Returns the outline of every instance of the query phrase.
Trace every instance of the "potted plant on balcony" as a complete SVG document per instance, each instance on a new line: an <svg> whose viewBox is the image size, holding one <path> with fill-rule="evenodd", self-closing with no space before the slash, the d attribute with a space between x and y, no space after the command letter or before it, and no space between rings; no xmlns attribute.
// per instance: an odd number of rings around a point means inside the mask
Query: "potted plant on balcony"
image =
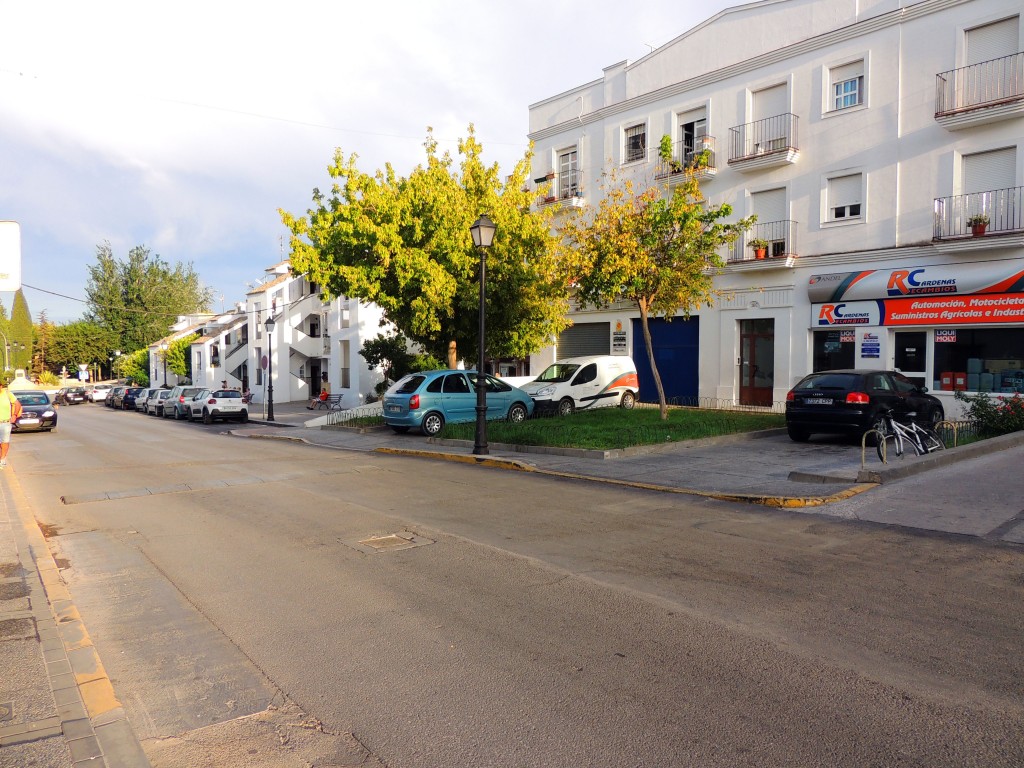
<svg viewBox="0 0 1024 768"><path fill-rule="evenodd" d="M979 213L970 217L967 222L968 225L971 229L973 236L978 237L983 236L990 221L988 216L983 213Z"/></svg>
<svg viewBox="0 0 1024 768"><path fill-rule="evenodd" d="M766 258L767 250L769 246L769 241L759 238L750 239L747 244L754 252L755 258L760 259Z"/></svg>
<svg viewBox="0 0 1024 768"><path fill-rule="evenodd" d="M683 169L683 165L680 161L673 158L673 148L672 139L669 134L664 134L661 138L659 146L659 157L668 169L670 174L680 173Z"/></svg>

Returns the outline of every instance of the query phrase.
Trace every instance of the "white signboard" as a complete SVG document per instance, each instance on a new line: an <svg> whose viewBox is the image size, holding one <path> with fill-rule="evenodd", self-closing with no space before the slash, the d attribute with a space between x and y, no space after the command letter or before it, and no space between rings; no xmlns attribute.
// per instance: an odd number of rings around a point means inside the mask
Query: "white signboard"
<svg viewBox="0 0 1024 768"><path fill-rule="evenodd" d="M20 224L13 221L0 221L0 291L13 292L20 290L22 286L21 251Z"/></svg>

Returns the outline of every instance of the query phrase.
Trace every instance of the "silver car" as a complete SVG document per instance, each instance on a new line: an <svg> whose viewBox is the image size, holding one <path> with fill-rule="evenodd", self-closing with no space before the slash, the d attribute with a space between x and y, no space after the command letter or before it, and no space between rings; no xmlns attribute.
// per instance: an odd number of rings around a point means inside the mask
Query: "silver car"
<svg viewBox="0 0 1024 768"><path fill-rule="evenodd" d="M201 387L180 385L171 389L168 396L163 405L163 416L166 418L173 418L177 420L188 418L189 401L203 389Z"/></svg>

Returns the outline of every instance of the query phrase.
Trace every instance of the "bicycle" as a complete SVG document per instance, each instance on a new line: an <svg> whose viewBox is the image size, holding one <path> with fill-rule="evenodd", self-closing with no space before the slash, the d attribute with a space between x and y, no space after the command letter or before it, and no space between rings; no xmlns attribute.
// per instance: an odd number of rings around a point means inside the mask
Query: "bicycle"
<svg viewBox="0 0 1024 768"><path fill-rule="evenodd" d="M880 434L880 438L875 442L879 459L884 463L886 462L886 443L891 440L896 456L902 457L905 443L909 443L918 456L945 449L945 445L935 430L918 425L913 419L917 415L914 411L907 414L908 423L904 424L896 420L891 409L882 414L881 420L875 429Z"/></svg>

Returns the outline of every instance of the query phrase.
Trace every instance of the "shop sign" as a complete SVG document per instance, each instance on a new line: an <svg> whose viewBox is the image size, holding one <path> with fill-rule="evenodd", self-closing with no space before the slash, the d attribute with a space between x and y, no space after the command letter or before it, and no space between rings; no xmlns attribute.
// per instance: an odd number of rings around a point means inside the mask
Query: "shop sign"
<svg viewBox="0 0 1024 768"><path fill-rule="evenodd" d="M938 325L1009 324L1024 323L1024 293L1007 294L981 294L977 295L894 299L871 301L829 303L812 305L812 327L849 325L920 326Z"/></svg>
<svg viewBox="0 0 1024 768"><path fill-rule="evenodd" d="M612 332L611 355L628 355L628 345L627 334L624 328L621 320L617 320L614 328Z"/></svg>
<svg viewBox="0 0 1024 768"><path fill-rule="evenodd" d="M861 359L876 359L880 358L880 338L878 334L872 333L864 333L862 337L861 354Z"/></svg>
<svg viewBox="0 0 1024 768"><path fill-rule="evenodd" d="M937 343L944 343L942 342L952 343L956 342L956 329L936 329L934 335L934 341Z"/></svg>
<svg viewBox="0 0 1024 768"><path fill-rule="evenodd" d="M812 324L818 326L867 325L881 325L881 319L880 302L842 302L816 305L812 306Z"/></svg>
<svg viewBox="0 0 1024 768"><path fill-rule="evenodd" d="M1024 292L1024 272L1017 261L971 264L913 267L901 269L866 271L812 275L808 282L808 297L812 303L818 303L911 297L916 296L963 295Z"/></svg>

